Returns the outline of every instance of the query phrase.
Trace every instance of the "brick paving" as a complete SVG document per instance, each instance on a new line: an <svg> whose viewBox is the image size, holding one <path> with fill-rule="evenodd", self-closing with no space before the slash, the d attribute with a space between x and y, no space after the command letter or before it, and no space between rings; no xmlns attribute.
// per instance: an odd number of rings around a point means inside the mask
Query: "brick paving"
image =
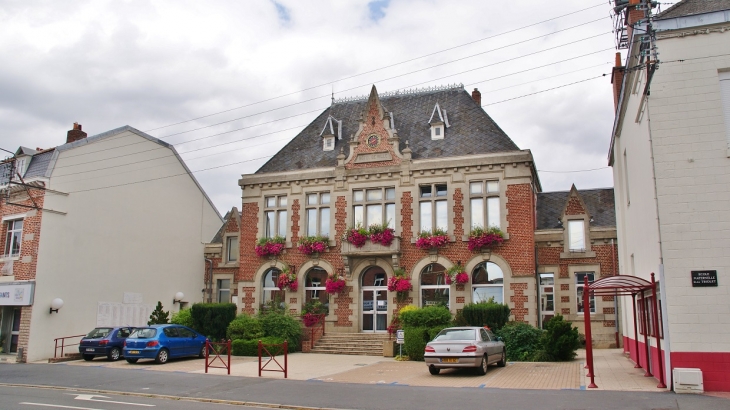
<svg viewBox="0 0 730 410"><path fill-rule="evenodd" d="M289 355L289 379L328 382L425 386L531 389L584 389L589 383L584 367L586 351L580 350L577 358L570 362L542 363L509 362L505 368L490 366L486 375L480 376L466 369L442 370L438 376L430 375L424 362L400 362L385 357L297 353ZM656 388L657 380L651 377L644 377L644 369L634 369L634 363L625 357L621 349L595 349L594 353L595 381L599 390L642 391L653 392L668 391ZM54 365L90 366L112 368L127 368L151 371L169 371L204 374L204 360L195 358L173 360L163 365L158 365L148 360L142 360L136 364L129 364L124 360L112 362L99 358L91 362L75 361ZM250 357L231 357L231 376L258 377L257 359ZM262 377L283 379L283 373L264 372ZM226 369L210 368L210 374L226 375ZM268 368L275 368L275 364L271 363Z"/></svg>

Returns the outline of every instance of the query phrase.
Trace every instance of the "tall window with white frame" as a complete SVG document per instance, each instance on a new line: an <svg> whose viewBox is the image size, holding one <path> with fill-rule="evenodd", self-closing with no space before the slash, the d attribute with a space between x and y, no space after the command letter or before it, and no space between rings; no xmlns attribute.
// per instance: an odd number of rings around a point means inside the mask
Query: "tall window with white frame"
<svg viewBox="0 0 730 410"><path fill-rule="evenodd" d="M230 285L230 279L217 279L217 299L218 303L230 303L230 292L231 294Z"/></svg>
<svg viewBox="0 0 730 410"><path fill-rule="evenodd" d="M305 295L305 305L304 307L310 310L316 310L320 307L328 313L329 311L329 296L326 292L325 284L328 276L328 273L323 269L319 267L315 267L308 271L305 277L305 285L304 289Z"/></svg>
<svg viewBox="0 0 730 410"><path fill-rule="evenodd" d="M329 237L330 231L330 192L323 192L321 193L308 193L306 196L306 213L307 217L306 234L308 236L320 236Z"/></svg>
<svg viewBox="0 0 730 410"><path fill-rule="evenodd" d="M540 305L541 323L543 327L555 314L554 303L554 298L555 294L554 289L554 273L542 273L539 275L540 297L541 302Z"/></svg>
<svg viewBox="0 0 730 410"><path fill-rule="evenodd" d="M500 200L499 181L492 180L490 181L471 181L469 187L470 203L471 229L478 228L482 228L487 229L493 227L500 228L501 224L500 219Z"/></svg>
<svg viewBox="0 0 730 410"><path fill-rule="evenodd" d="M239 248L238 244L239 242L237 236L227 236L226 239L226 261L229 263L233 263L238 261Z"/></svg>
<svg viewBox="0 0 730 410"><path fill-rule="evenodd" d="M23 219L17 219L15 220L10 220L6 222L6 235L4 257L15 257L19 256L21 248L23 225Z"/></svg>
<svg viewBox="0 0 730 410"><path fill-rule="evenodd" d="M594 279L594 272L578 272L575 274L576 280L576 289L577 293L576 297L577 307L577 313L584 313L584 308L583 293L585 284L584 283L584 279L587 275L589 284L593 283ZM596 313L595 299L595 295L589 295L589 301L590 313Z"/></svg>
<svg viewBox="0 0 730 410"><path fill-rule="evenodd" d="M420 231L432 232L437 229L448 232L448 217L447 184L431 184L429 185L421 185L419 188L419 209Z"/></svg>
<svg viewBox="0 0 730 410"><path fill-rule="evenodd" d="M585 221L581 219L579 220L568 220L568 228L569 250L571 252L585 252L586 248L585 233Z"/></svg>
<svg viewBox="0 0 730 410"><path fill-rule="evenodd" d="M504 274L501 268L496 264L492 262L482 262L475 267L472 274L472 303L486 302L493 298L494 303L504 303L504 291L503 287L504 279Z"/></svg>
<svg viewBox="0 0 730 410"><path fill-rule="evenodd" d="M284 292L278 286L278 277L281 272L278 268L269 268L264 274L262 278L262 286L261 307L262 310L273 310L271 309L279 310L284 304Z"/></svg>
<svg viewBox="0 0 730 410"><path fill-rule="evenodd" d="M265 237L270 238L277 236L286 237L287 225L287 196L270 196L265 198L264 225L264 233Z"/></svg>
<svg viewBox="0 0 730 410"><path fill-rule="evenodd" d="M450 297L450 285L446 284L445 269L441 264L433 263L426 266L421 272L420 284L421 290L421 307L434 306L442 306L449 307Z"/></svg>
<svg viewBox="0 0 730 410"><path fill-rule="evenodd" d="M389 228L394 228L395 224L395 188L390 187L386 188L375 188L363 190L353 190L353 204L354 226L360 225L364 227L377 224L378 225L387 224Z"/></svg>

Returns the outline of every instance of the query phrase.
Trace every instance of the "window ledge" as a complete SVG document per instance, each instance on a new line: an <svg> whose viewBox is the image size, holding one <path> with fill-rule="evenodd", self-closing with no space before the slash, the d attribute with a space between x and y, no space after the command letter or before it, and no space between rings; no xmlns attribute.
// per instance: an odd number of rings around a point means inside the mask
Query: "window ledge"
<svg viewBox="0 0 730 410"><path fill-rule="evenodd" d="M586 251L584 252L561 252L560 257L560 259L570 259L591 258L595 258L597 254L593 251Z"/></svg>
<svg viewBox="0 0 730 410"><path fill-rule="evenodd" d="M220 268L235 268L239 267L239 262L237 261L234 262L222 263L217 266Z"/></svg>
<svg viewBox="0 0 730 410"><path fill-rule="evenodd" d="M18 256L6 256L0 257L0 262L17 261L20 259L20 255L16 255Z"/></svg>

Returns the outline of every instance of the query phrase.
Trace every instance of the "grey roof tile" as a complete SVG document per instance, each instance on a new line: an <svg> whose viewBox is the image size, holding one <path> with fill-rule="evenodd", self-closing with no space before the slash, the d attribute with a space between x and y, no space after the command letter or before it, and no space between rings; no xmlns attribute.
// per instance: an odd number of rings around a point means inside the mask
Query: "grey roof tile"
<svg viewBox="0 0 730 410"><path fill-rule="evenodd" d="M730 10L730 0L684 0L659 13L656 17L661 20L700 14L726 10Z"/></svg>
<svg viewBox="0 0 730 410"><path fill-rule="evenodd" d="M520 149L473 99L462 87L443 90L381 97L381 103L386 111L394 113L395 120L395 128L399 137L401 150L405 149L405 142L409 141L413 160L490 153L516 151ZM358 129L358 120L367 103L367 99L336 103L325 110L255 173L261 173L289 171L336 166L340 147L344 147L345 153L349 152L349 141ZM323 151L320 134L329 115L342 121L342 140L335 140L335 149L331 151ZM429 120L437 101L442 110L447 110L450 125L443 140L431 140Z"/></svg>
<svg viewBox="0 0 730 410"><path fill-rule="evenodd" d="M590 216L594 219L589 225L593 227L616 227L614 192L613 188L598 189L578 190L578 193L588 209L587 210ZM564 227L559 222L571 191L561 191L559 192L546 192L538 193L537 202L537 229L560 229Z"/></svg>
<svg viewBox="0 0 730 410"><path fill-rule="evenodd" d="M24 178L45 177L50 162L54 152L54 150L49 150L33 156L31 161L25 173Z"/></svg>

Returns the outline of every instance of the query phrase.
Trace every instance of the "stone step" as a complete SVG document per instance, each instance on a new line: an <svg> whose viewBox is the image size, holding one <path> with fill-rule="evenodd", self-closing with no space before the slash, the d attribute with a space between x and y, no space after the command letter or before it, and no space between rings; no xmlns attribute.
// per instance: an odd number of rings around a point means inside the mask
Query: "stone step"
<svg viewBox="0 0 730 410"><path fill-rule="evenodd" d="M382 356L383 352L383 342L390 339L389 334L347 333L329 333L322 337L311 351L312 353L356 355Z"/></svg>
<svg viewBox="0 0 730 410"><path fill-rule="evenodd" d="M340 350L320 349L316 348L310 351L312 353L329 354L352 355L380 356L382 356L382 348L378 351L356 351L352 350L350 351Z"/></svg>
<svg viewBox="0 0 730 410"><path fill-rule="evenodd" d="M48 363L55 363L71 361L80 360L81 358L81 354L79 353L66 353L63 357L59 357L51 358L48 359Z"/></svg>

